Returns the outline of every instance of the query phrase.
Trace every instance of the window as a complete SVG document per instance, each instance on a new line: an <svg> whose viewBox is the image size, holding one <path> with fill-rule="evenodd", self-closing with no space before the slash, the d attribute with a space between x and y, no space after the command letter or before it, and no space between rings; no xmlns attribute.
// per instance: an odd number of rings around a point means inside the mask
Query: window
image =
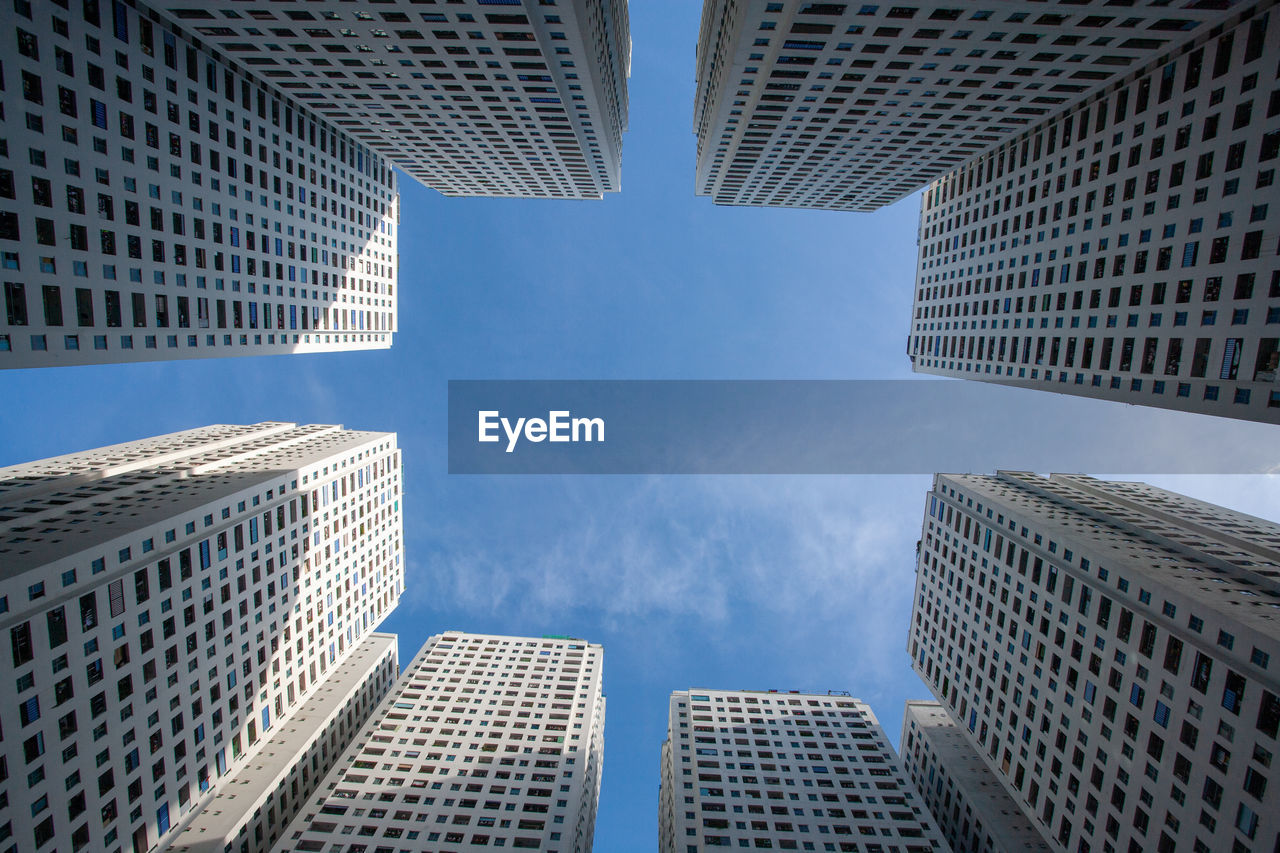
<svg viewBox="0 0 1280 853"><path fill-rule="evenodd" d="M24 284L13 282L4 282L4 290L6 317L9 325L23 326L27 325L27 304Z"/></svg>
<svg viewBox="0 0 1280 853"><path fill-rule="evenodd" d="M1246 685L1246 679L1233 671L1228 670L1222 701L1222 706L1231 713L1238 714L1242 704Z"/></svg>
<svg viewBox="0 0 1280 853"><path fill-rule="evenodd" d="M40 718L40 708L38 695L22 702L19 707L21 725L25 727Z"/></svg>
<svg viewBox="0 0 1280 853"><path fill-rule="evenodd" d="M33 650L29 623L24 623L11 629L11 642L14 666L18 667L33 660Z"/></svg>

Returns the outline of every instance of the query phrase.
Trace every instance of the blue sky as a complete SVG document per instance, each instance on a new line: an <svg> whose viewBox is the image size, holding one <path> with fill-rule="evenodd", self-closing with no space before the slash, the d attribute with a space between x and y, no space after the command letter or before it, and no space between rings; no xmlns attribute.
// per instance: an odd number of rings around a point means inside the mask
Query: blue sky
<svg viewBox="0 0 1280 853"><path fill-rule="evenodd" d="M693 196L692 91L699 4L683 0L632 3L631 129L624 139L623 192L596 203L445 199L405 178L401 184L399 331L391 351L19 371L0 373L0 466L209 423L292 420L398 432L405 459L407 592L384 629L400 632L401 660L407 662L428 634L447 629L519 634L574 634L604 644L608 712L604 785L595 842L600 851L650 851L655 847L659 752L669 691L695 686L849 691L870 702L896 744L904 699L927 697L905 654L914 560L928 477L448 477L445 462L446 384L449 379L909 378L905 349L915 262L917 197L872 214L720 208ZM1280 517L1277 477L1147 479L1273 519ZM1082 444L1122 441L1091 429L1110 403L1073 398L1057 417L1074 417ZM1201 417L1157 411L1151 429L1176 431L1206 421ZM1017 399L1034 406L1039 392L1025 391Z"/></svg>

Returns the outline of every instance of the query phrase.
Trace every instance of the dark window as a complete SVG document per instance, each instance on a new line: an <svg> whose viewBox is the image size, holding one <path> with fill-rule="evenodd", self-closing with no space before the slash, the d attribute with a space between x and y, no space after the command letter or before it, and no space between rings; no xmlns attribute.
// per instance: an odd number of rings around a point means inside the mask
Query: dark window
<svg viewBox="0 0 1280 853"><path fill-rule="evenodd" d="M5 281L4 285L5 303L7 321L9 325L24 326L28 324L27 313L27 307L25 293L25 284Z"/></svg>
<svg viewBox="0 0 1280 853"><path fill-rule="evenodd" d="M1191 686L1196 690L1202 693L1207 691L1212 669L1212 659L1202 653L1197 652L1195 658L1191 681Z"/></svg>
<svg viewBox="0 0 1280 853"><path fill-rule="evenodd" d="M63 326L61 291L60 287L55 285L44 285L42 289L45 324L51 326Z"/></svg>
<svg viewBox="0 0 1280 853"><path fill-rule="evenodd" d="M80 327L89 327L94 325L93 295L91 290L87 288L76 288L76 295L77 322Z"/></svg>
<svg viewBox="0 0 1280 853"><path fill-rule="evenodd" d="M19 667L33 659L33 648L29 623L24 623L11 629L11 641L14 666Z"/></svg>
<svg viewBox="0 0 1280 853"><path fill-rule="evenodd" d="M49 645L51 649L56 648L67 640L67 632L65 612L65 608L61 606L47 612L47 623L49 638Z"/></svg>
<svg viewBox="0 0 1280 853"><path fill-rule="evenodd" d="M121 313L121 303L119 291L107 290L104 294L106 318L106 325L113 328L122 326Z"/></svg>

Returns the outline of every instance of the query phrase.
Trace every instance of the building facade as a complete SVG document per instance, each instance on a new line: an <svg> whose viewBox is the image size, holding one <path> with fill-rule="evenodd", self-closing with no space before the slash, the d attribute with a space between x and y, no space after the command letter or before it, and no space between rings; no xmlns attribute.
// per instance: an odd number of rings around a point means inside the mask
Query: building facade
<svg viewBox="0 0 1280 853"><path fill-rule="evenodd" d="M156 9L297 103L303 104L430 187L446 195L596 199L620 189L622 135L627 123L631 41L626 0L563 0L552 4L466 0L430 9L413 0L393 0L365 10L337 0L323 2L259 0L226 4L156 0Z"/></svg>
<svg viewBox="0 0 1280 853"><path fill-rule="evenodd" d="M1040 2L998 0L978 8L958 2L916 2L908 5L754 0L705 0L698 44L694 128L698 140L696 192L721 204L869 211L893 202L1118 79L1132 68L1175 48L1228 14L1216 5L1190 2L1116 5L1092 0L1047 8Z"/></svg>
<svg viewBox="0 0 1280 853"><path fill-rule="evenodd" d="M938 475L926 502L908 647L914 668L1052 850L1250 851L1280 844L1280 818L1271 784L1280 718L1280 682L1269 663L1280 651L1280 525L1141 484L1097 481L1086 477L1002 472L994 476Z"/></svg>
<svg viewBox="0 0 1280 853"><path fill-rule="evenodd" d="M400 460L394 434L350 431L338 427L267 423L250 426L211 426L0 469L0 635L7 641L17 693L0 705L3 816L0 850L147 851L170 842L176 829L256 763L280 763L268 746L309 701L326 702L326 683L396 604L403 588ZM289 804L317 779L318 764L289 793Z"/></svg>
<svg viewBox="0 0 1280 853"><path fill-rule="evenodd" d="M394 684L398 676L397 636L372 632L361 641L284 724L275 727L252 762L243 767L208 799L174 835L165 849L177 853L259 853L270 850L286 827Z"/></svg>
<svg viewBox="0 0 1280 853"><path fill-rule="evenodd" d="M317 793L282 837L277 853L352 851L382 847L458 851L508 847L537 849L552 853L587 853L591 851L602 766L605 701L602 689L602 647L579 640L562 638L524 638L450 632L430 638Z"/></svg>
<svg viewBox="0 0 1280 853"><path fill-rule="evenodd" d="M17 0L0 21L12 51L1 72L6 138L0 146L0 248L4 286L0 333L0 368L387 348L397 327L398 199L393 164L446 195L597 199L620 188L621 143L627 121L630 38L626 0L570 0L531 12L518 4L472 0L429 12L406 0L365 11L340 2L137 4L120 2L40 3Z"/></svg>
<svg viewBox="0 0 1280 853"><path fill-rule="evenodd" d="M715 846L830 851L898 850L907 853L950 850L901 766L869 706L846 695L696 689L674 692L670 698L668 736L662 747L659 816L659 850L663 853L695 853Z"/></svg>
<svg viewBox="0 0 1280 853"><path fill-rule="evenodd" d="M899 751L904 770L914 784L952 850L968 853L1017 853L1021 851L1049 851L1049 847L1026 818L944 708L936 702L907 701Z"/></svg>
<svg viewBox="0 0 1280 853"><path fill-rule="evenodd" d="M908 348L914 371L1272 423L1280 422L1280 274L1274 261L1280 242L1271 205L1280 201L1274 178L1280 150L1280 102L1272 95L1277 78L1269 47L1280 41L1280 13L1267 1L1244 9L1176 52L1143 67L1074 106L1000 144L928 186L922 204L916 289Z"/></svg>
<svg viewBox="0 0 1280 853"><path fill-rule="evenodd" d="M391 162L308 108L273 92L140 6L117 3L18 3L6 8L1 26L10 47L3 70L6 138L0 149L0 237L5 311L0 324L0 368L380 348L389 347L395 330L398 199Z"/></svg>

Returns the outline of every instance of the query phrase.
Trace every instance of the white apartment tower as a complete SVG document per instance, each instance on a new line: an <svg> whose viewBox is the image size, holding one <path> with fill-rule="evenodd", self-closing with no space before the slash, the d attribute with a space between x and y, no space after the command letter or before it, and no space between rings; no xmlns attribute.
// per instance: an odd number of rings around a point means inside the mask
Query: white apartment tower
<svg viewBox="0 0 1280 853"><path fill-rule="evenodd" d="M843 693L815 693L694 689L674 692L670 698L668 736L662 747L659 813L659 853L696 853L716 846L828 851L897 851L903 853L950 850L901 767L874 714L866 704Z"/></svg>
<svg viewBox="0 0 1280 853"><path fill-rule="evenodd" d="M923 196L914 307L907 347L915 371L1280 424L1280 273L1275 264L1278 243L1275 174L1280 153L1280 103L1273 49L1280 40L1280 15L1270 2L1232 5L1238 12L1215 26L1191 31L1194 41L1132 70L1084 100L1017 134L932 183Z"/></svg>
<svg viewBox="0 0 1280 853"><path fill-rule="evenodd" d="M138 4L19 0L0 11L6 58L2 69L5 139L0 142L0 250L4 311L0 318L0 368L387 348L396 329L397 195L391 162L302 103L282 96Z"/></svg>
<svg viewBox="0 0 1280 853"><path fill-rule="evenodd" d="M1280 682L1270 664L1280 653L1280 525L1141 484L1097 481L1087 477L1001 472L994 476L938 475L926 501L908 646L914 668L1035 828L1054 851L1187 851L1217 853L1273 849L1280 841L1275 775L1280 723Z"/></svg>
<svg viewBox="0 0 1280 853"><path fill-rule="evenodd" d="M394 675L395 646L372 633L403 591L400 461L394 434L350 431L339 427L266 423L249 426L211 426L0 469L0 626L15 691L0 707L0 850L75 850L142 853L170 843L187 822L211 820L237 850L263 850L272 814L291 815ZM304 711L313 728L297 734L292 725ZM281 753L290 743L298 746L296 761Z"/></svg>
<svg viewBox="0 0 1280 853"><path fill-rule="evenodd" d="M704 0L698 44L694 128L698 143L695 192L722 204L870 211L894 201L1126 75L1127 70L1175 48L1228 14L1216 4L1191 2L1123 4L1094 0L1052 5L1026 0L999 0L977 5L962 2L834 3L803 0Z"/></svg>
<svg viewBox="0 0 1280 853"><path fill-rule="evenodd" d="M945 709L937 702L907 701L899 750L903 766L952 849L969 853L1020 853L1024 851L1050 851L1049 846L1027 819Z"/></svg>
<svg viewBox="0 0 1280 853"><path fill-rule="evenodd" d="M0 78L6 133L0 144L0 249L4 310L0 318L0 368L387 348L396 329L398 201L393 165L446 195L585 199L620 190L621 143L627 122L630 37L626 0L473 0L439 5L399 0L364 9L347 2L128 3L117 0L17 0L0 11L0 32L9 42Z"/></svg>
<svg viewBox="0 0 1280 853"><path fill-rule="evenodd" d="M156 0L156 9L294 101L301 103L431 188L449 196L593 199L620 189L622 135L627 125L631 41L626 0L462 0L446 3L392 0L367 6L336 0L252 0L232 3Z"/></svg>
<svg viewBox="0 0 1280 853"><path fill-rule="evenodd" d="M175 853L264 853L274 846L281 834L395 683L398 675L398 637L375 632L367 635L317 687L314 696L303 702L285 724L275 727L253 759L214 792L167 843L166 850Z"/></svg>
<svg viewBox="0 0 1280 853"><path fill-rule="evenodd" d="M274 849L279 853L331 853L366 845L368 850L473 851L500 847L536 849L549 853L590 853L602 770L605 700L602 690L602 647L580 640L556 637L527 638L448 632L429 639L335 768Z"/></svg>

